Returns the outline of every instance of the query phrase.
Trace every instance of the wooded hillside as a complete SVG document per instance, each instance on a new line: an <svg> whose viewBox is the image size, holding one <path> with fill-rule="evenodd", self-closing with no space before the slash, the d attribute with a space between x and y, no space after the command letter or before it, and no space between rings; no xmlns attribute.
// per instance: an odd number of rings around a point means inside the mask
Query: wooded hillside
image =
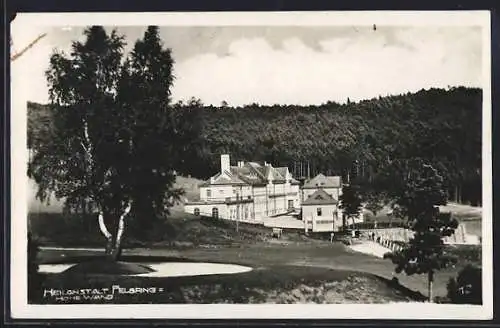
<svg viewBox="0 0 500 328"><path fill-rule="evenodd" d="M341 174L344 178L356 176L368 180L391 159L421 157L437 165L445 175L451 197L458 201L467 201L477 205L481 199L481 151L482 93L480 89L459 87L459 88L422 90L418 92L342 104L330 102L319 106L296 106L290 105L262 106L254 104L236 108L225 106L218 107L202 105L199 101L192 101L186 104L176 104L179 134L189 130L183 144L185 156L178 165L178 173L206 179L219 169L219 154L229 153L233 162L238 160L271 162L276 166L287 165L295 176L312 176L320 172L331 174ZM47 106L29 103L28 142L30 148L43 140L50 128L50 112Z"/></svg>

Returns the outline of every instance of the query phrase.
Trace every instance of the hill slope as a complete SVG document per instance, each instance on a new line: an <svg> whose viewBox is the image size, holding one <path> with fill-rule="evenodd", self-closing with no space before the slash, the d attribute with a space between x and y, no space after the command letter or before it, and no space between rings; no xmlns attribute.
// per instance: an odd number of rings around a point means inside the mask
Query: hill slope
<svg viewBox="0 0 500 328"><path fill-rule="evenodd" d="M480 89L460 87L447 90L441 89L422 90L416 93L384 97L341 105L331 102L318 106L262 106L255 104L237 108L206 106L196 103L182 106L176 105L180 129L192 129L200 136L195 145L192 139L185 140L186 145L177 145L188 150L182 164L177 168L179 173L205 179L219 170L219 154L230 153L232 160L267 161L276 166L288 166L295 176L314 175L319 172L346 175L348 171L369 179L388 158L423 157L441 167L453 197L459 201L464 199L478 204L481 199L481 143L482 93ZM30 148L36 145L51 126L48 106L30 103L28 126Z"/></svg>

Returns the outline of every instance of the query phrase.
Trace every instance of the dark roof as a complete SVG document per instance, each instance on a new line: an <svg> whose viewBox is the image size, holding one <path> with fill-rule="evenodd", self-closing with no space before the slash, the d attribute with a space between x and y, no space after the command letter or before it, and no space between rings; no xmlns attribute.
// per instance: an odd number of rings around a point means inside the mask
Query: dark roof
<svg viewBox="0 0 500 328"><path fill-rule="evenodd" d="M269 176L272 179L273 183L286 183L286 173L288 169L287 167L279 167L275 168L270 165L264 165L254 162L248 162L241 166L231 166L229 170L224 175L220 173L217 174L210 179L201 184L200 186L204 187L212 185L233 184L267 185ZM293 178L289 181L293 184L299 184L299 182Z"/></svg>
<svg viewBox="0 0 500 328"><path fill-rule="evenodd" d="M313 178L305 182L303 188L336 188L340 188L341 186L341 177L339 176L326 176L320 173L321 174L319 174Z"/></svg>
<svg viewBox="0 0 500 328"><path fill-rule="evenodd" d="M273 177L275 181L286 182L286 179L287 167L278 167L274 169L274 177Z"/></svg>
<svg viewBox="0 0 500 328"><path fill-rule="evenodd" d="M244 167L234 167L234 166L230 168L232 174L236 176L247 184L249 184L253 185L265 183L264 179L263 179L259 173L260 172L257 172L251 167L247 165L242 166Z"/></svg>
<svg viewBox="0 0 500 328"><path fill-rule="evenodd" d="M208 180L201 184L200 186L204 187L214 185L242 185L247 183L243 181L239 178L239 177L231 172L227 171L224 171L226 172L216 174L216 175L212 177Z"/></svg>
<svg viewBox="0 0 500 328"><path fill-rule="evenodd" d="M337 204L338 202L322 189L318 189L303 202L302 205L330 205Z"/></svg>

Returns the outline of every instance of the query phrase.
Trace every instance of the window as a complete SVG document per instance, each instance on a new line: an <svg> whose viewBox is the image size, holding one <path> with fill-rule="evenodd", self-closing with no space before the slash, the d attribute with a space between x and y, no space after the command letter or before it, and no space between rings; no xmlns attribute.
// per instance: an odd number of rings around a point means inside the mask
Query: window
<svg viewBox="0 0 500 328"><path fill-rule="evenodd" d="M288 209L293 209L294 207L294 201L292 200L288 200Z"/></svg>
<svg viewBox="0 0 500 328"><path fill-rule="evenodd" d="M248 217L248 206L245 206L245 219L249 218Z"/></svg>
<svg viewBox="0 0 500 328"><path fill-rule="evenodd" d="M207 189L206 194L207 192L207 197L210 198L211 196L211 190L209 189Z"/></svg>
<svg viewBox="0 0 500 328"><path fill-rule="evenodd" d="M218 208L214 207L212 210L212 217L214 218L218 218Z"/></svg>
<svg viewBox="0 0 500 328"><path fill-rule="evenodd" d="M321 208L317 208L317 216L322 216L322 209Z"/></svg>
<svg viewBox="0 0 500 328"><path fill-rule="evenodd" d="M198 208L194 208L194 214L195 216L199 216L200 214L200 209Z"/></svg>

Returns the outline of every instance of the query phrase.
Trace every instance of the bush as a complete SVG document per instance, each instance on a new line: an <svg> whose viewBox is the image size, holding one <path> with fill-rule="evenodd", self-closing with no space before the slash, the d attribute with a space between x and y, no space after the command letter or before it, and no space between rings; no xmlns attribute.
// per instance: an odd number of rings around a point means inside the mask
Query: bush
<svg viewBox="0 0 500 328"><path fill-rule="evenodd" d="M449 281L447 285L447 296L452 304L482 304L482 269L479 267L468 265L459 272L456 279L452 278Z"/></svg>
<svg viewBox="0 0 500 328"><path fill-rule="evenodd" d="M32 238L31 233L28 233L28 257L27 261L28 265L28 299L33 299L41 290L41 276L38 271L37 255L39 250L37 242Z"/></svg>

